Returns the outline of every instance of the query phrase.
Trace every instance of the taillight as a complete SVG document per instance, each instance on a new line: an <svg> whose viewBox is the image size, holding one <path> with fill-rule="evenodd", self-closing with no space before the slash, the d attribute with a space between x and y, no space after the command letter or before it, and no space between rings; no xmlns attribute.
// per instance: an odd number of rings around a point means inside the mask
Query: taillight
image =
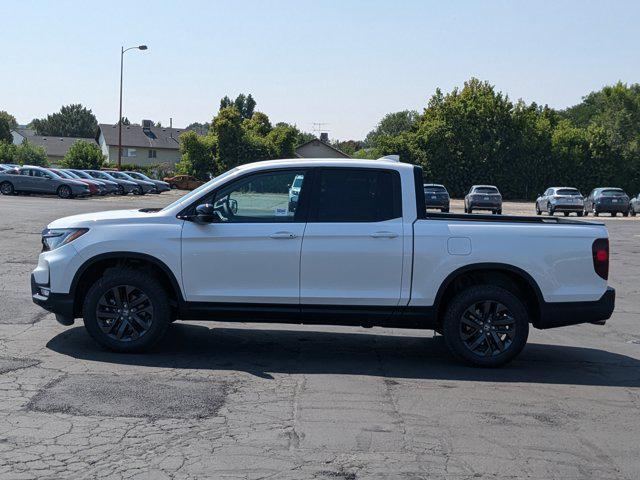
<svg viewBox="0 0 640 480"><path fill-rule="evenodd" d="M594 268L595 272L602 278L606 280L608 279L609 262L609 242L608 238L601 238L595 240L592 246L592 252Z"/></svg>

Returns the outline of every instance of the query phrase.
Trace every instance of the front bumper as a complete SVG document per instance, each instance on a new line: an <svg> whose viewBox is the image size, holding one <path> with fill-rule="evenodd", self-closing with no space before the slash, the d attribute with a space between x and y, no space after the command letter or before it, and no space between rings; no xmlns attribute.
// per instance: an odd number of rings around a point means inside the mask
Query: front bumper
<svg viewBox="0 0 640 480"><path fill-rule="evenodd" d="M583 302L544 302L541 306L540 317L537 322L532 323L536 328L545 329L572 325L586 323L604 325L611 316L614 310L615 304L615 291L612 287L608 287L599 300Z"/></svg>
<svg viewBox="0 0 640 480"><path fill-rule="evenodd" d="M31 289L33 302L46 310L55 314L58 322L67 326L73 324L74 320L74 297L70 294L54 293L50 291L48 284L38 284L35 279L34 274L31 274Z"/></svg>

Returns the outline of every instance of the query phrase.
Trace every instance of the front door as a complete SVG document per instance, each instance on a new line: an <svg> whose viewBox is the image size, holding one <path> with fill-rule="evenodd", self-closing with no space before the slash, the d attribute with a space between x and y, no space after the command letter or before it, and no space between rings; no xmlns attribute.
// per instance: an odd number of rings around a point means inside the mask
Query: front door
<svg viewBox="0 0 640 480"><path fill-rule="evenodd" d="M350 168L323 168L317 172L310 204L309 218L302 246L301 269L301 303L304 312L305 305L368 306L396 306L400 300L403 266L403 228L400 175L397 171L384 169Z"/></svg>
<svg viewBox="0 0 640 480"><path fill-rule="evenodd" d="M305 214L297 203L290 202L290 189L298 175L303 178L302 191L306 188L306 169L282 169L261 173L254 173L223 186L197 203L209 203L214 205L217 219L214 223L202 224L185 220L182 233L182 279L187 301L262 304L299 304L300 253L305 224Z"/></svg>

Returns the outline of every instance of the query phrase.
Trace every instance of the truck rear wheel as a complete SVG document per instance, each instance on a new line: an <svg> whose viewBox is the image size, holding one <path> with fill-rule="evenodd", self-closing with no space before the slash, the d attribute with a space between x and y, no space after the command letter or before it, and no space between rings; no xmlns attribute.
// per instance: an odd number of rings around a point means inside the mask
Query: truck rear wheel
<svg viewBox="0 0 640 480"><path fill-rule="evenodd" d="M91 337L99 344L111 350L130 353L146 351L158 342L165 334L169 324L171 311L167 299L167 295L161 284L151 275L141 271L124 268L114 268L106 271L104 276L92 286L86 296L83 308L84 324Z"/></svg>
<svg viewBox="0 0 640 480"><path fill-rule="evenodd" d="M474 366L491 367L498 367L510 361L520 353L527 341L529 328L529 320L527 310L522 301L511 292L495 285L480 285L470 287L457 294L448 304L443 323L443 331L446 344L454 356Z"/></svg>

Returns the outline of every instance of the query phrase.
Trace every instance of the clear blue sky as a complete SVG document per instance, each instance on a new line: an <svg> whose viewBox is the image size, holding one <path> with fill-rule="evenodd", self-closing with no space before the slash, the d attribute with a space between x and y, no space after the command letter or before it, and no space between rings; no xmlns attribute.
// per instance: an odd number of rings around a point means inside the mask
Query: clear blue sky
<svg viewBox="0 0 640 480"><path fill-rule="evenodd" d="M217 109L221 96L252 92L258 103L258 109L268 114L273 122L288 121L310 131L312 122L328 122L331 137L340 139L363 138L385 113L406 109L421 110L438 85L446 92L473 76L488 80L514 99L520 98L560 108L577 103L588 92L620 80L631 83L640 81L640 2L542 1L384 1L370 0L302 1L148 1L45 1L7 2L3 7L0 34L0 110L8 110L22 123L58 110L61 105L80 102L93 110L101 123L117 121L120 46L146 43L148 52L130 51L125 56L125 115L134 122L146 118L182 127L194 121L209 121Z"/></svg>

